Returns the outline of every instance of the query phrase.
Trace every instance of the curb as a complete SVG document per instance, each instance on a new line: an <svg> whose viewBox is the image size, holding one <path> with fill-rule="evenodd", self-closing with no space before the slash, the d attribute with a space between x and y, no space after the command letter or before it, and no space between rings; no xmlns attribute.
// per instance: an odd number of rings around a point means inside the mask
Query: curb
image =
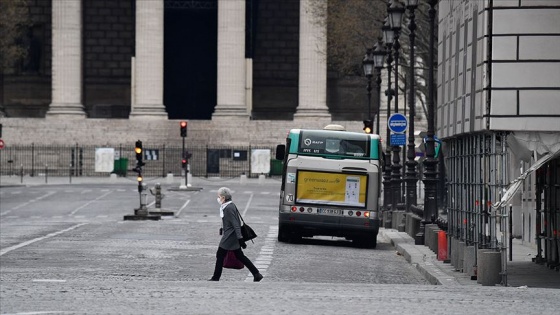
<svg viewBox="0 0 560 315"><path fill-rule="evenodd" d="M453 277L446 274L438 265L436 254L431 251L428 247L414 244L414 239L405 233L390 229L380 229L380 233L385 237L390 240L390 243L396 248L397 252L401 255L410 263L415 266L418 271L423 275L428 282L434 285L461 286L461 284Z"/></svg>

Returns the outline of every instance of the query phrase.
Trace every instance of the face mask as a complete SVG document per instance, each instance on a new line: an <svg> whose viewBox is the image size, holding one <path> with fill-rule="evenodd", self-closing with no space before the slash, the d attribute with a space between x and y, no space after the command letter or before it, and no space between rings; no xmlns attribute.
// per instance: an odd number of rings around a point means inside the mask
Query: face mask
<svg viewBox="0 0 560 315"><path fill-rule="evenodd" d="M221 206L222 203L220 198L218 196L217 200L218 204L220 204Z"/></svg>

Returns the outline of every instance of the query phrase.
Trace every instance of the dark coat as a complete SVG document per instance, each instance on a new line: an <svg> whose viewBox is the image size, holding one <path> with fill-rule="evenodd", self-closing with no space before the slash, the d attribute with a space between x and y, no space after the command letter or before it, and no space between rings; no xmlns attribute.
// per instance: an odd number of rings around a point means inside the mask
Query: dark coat
<svg viewBox="0 0 560 315"><path fill-rule="evenodd" d="M223 234L219 244L219 248L220 247L227 250L235 250L240 248L239 239L242 239L241 224L237 209L233 202L226 206L223 210L224 216L222 219L223 230Z"/></svg>

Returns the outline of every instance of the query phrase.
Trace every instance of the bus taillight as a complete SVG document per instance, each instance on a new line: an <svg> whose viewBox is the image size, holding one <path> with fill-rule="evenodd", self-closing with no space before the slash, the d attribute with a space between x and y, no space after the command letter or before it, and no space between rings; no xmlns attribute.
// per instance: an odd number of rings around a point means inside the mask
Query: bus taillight
<svg viewBox="0 0 560 315"><path fill-rule="evenodd" d="M365 213L364 211L364 217L369 218L370 216L370 212L366 211Z"/></svg>
<svg viewBox="0 0 560 315"><path fill-rule="evenodd" d="M356 216L360 217L361 215L361 211L357 211L356 214Z"/></svg>
<svg viewBox="0 0 560 315"><path fill-rule="evenodd" d="M297 207L296 206L292 206L291 209L292 212L296 212L297 211Z"/></svg>
<svg viewBox="0 0 560 315"><path fill-rule="evenodd" d="M299 210L300 212L304 212L305 210L305 208L304 207L300 207Z"/></svg>

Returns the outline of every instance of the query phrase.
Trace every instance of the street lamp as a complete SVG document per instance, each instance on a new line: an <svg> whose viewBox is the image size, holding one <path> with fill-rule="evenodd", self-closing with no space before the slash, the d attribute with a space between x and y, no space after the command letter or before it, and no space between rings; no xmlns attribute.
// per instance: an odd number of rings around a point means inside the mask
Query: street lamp
<svg viewBox="0 0 560 315"><path fill-rule="evenodd" d="M414 54L415 42L415 31L416 27L415 20L415 14L414 12L418 4L418 0L406 0L405 2L406 6L409 11L409 21L408 28L410 32L409 37L409 64L409 95L408 99L409 105L409 130L407 150L407 155L405 179L406 187L406 208L408 212L411 212L411 206L417 204L417 194L416 190L417 184L417 166L415 150L415 139L414 128L415 106L415 58Z"/></svg>
<svg viewBox="0 0 560 315"><path fill-rule="evenodd" d="M415 244L421 245L424 244L425 223L429 222L434 222L437 215L436 187L437 183L437 174L436 169L438 162L435 158L435 147L434 143L435 125L435 117L434 94L435 90L434 77L434 41L435 37L434 33L435 27L435 6L439 0L428 0L429 8L428 12L430 29L429 46L429 57L428 61L429 65L428 80L427 119L428 126L426 140L426 157L424 161L424 177L423 181L425 185L424 210L419 232L415 237Z"/></svg>
<svg viewBox="0 0 560 315"><path fill-rule="evenodd" d="M382 41L379 39L377 43L375 44L375 48L373 52L373 61L374 67L376 71L377 76L376 80L378 100L376 114L377 114L376 129L376 134L379 135L380 131L380 120L381 92L381 85L382 81L381 76L381 71L385 62L385 58L386 54L385 50L381 48L383 45Z"/></svg>
<svg viewBox="0 0 560 315"><path fill-rule="evenodd" d="M391 102L393 94L391 87L392 63L393 59L392 54L392 46L394 39L394 32L386 18L386 20L382 28L383 37L386 48L386 52L387 56L386 60L387 66L387 90L384 92L387 97L387 120L390 116L391 112ZM391 170L391 152L389 147L390 145L390 132L387 122L385 149L384 167L383 171L384 201L383 207L387 210L392 203ZM383 224L385 228L392 228L392 216L390 212Z"/></svg>
<svg viewBox="0 0 560 315"><path fill-rule="evenodd" d="M395 97L395 113L398 113L398 65L400 44L399 41L399 34L401 27L403 14L405 10L398 1L394 0L388 10L389 19L390 25L394 32L394 42L393 46L394 50L395 70L395 85L394 89ZM400 168L401 170L400 159L400 145L393 145L392 148L393 153L392 155L393 161L392 166L392 184L393 188L392 205L393 211L397 210L397 205L402 203L401 175Z"/></svg>
<svg viewBox="0 0 560 315"><path fill-rule="evenodd" d="M362 63L363 70L366 77L368 81L367 86L368 108L368 113L367 120L371 120L371 89L372 91L371 83L374 69L373 50L370 48L368 48L363 60Z"/></svg>

